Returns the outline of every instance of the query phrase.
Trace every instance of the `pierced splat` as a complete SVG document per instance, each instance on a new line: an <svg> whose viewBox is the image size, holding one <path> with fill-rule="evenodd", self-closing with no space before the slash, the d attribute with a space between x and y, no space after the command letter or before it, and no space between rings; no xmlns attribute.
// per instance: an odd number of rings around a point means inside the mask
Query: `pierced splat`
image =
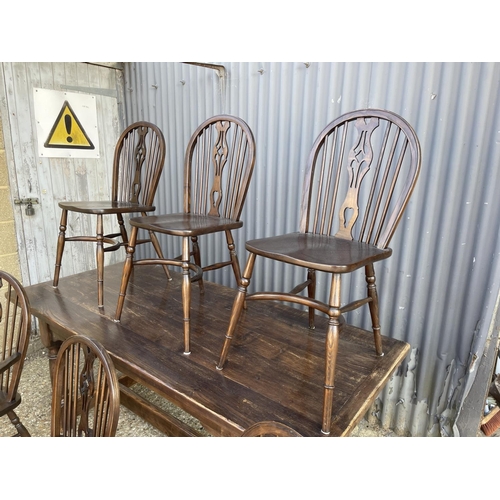
<svg viewBox="0 0 500 500"><path fill-rule="evenodd" d="M345 199L342 205L339 213L340 225L339 230L336 235L338 237L353 240L352 229L358 217L359 211L358 201L359 197L359 190L362 181L366 174L369 170L373 159L373 152L371 142L371 137L373 132L379 125L379 119L372 117L367 120L364 118L357 118L355 126L359 133L358 140L349 153L348 160L349 188Z"/></svg>
<svg viewBox="0 0 500 500"><path fill-rule="evenodd" d="M141 173L144 162L146 158L147 151L146 150L145 138L148 132L148 128L142 127L138 132L139 140L134 152L135 164L135 173L133 181L131 188L131 195L130 202L134 203L138 203L138 199L142 188L141 183Z"/></svg>
<svg viewBox="0 0 500 500"><path fill-rule="evenodd" d="M65 339L60 348L54 366L52 404L51 429L51 436L78 437L88 437L115 436L120 410L120 392L117 375L111 358L101 344L94 340L82 335L75 335Z"/></svg>
<svg viewBox="0 0 500 500"><path fill-rule="evenodd" d="M216 123L216 128L218 132L218 135L216 143L213 149L212 159L214 167L214 180L210 195L211 204L211 208L208 215L213 216L220 216L219 207L222 200L222 196L221 179L223 170L227 160L228 147L227 142L227 131L230 126L230 122L228 121Z"/></svg>
<svg viewBox="0 0 500 500"><path fill-rule="evenodd" d="M95 384L93 367L96 356L87 347L85 355L85 359L79 379L79 391L81 398L81 406L82 406L80 422L78 428L78 433L80 437L84 434L88 437L93 437L94 433L93 429L89 425L89 415L92 411L94 400ZM94 404L98 404L97 400Z"/></svg>

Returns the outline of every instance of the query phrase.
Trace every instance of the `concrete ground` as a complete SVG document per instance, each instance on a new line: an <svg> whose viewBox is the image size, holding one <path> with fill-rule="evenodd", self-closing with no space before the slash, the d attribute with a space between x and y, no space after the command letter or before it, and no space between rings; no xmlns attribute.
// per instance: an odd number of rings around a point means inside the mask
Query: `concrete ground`
<svg viewBox="0 0 500 500"><path fill-rule="evenodd" d="M29 355L25 363L19 390L22 396L22 402L16 411L19 417L33 437L50 437L51 390L47 354L43 349ZM120 437L165 437L165 435L126 408L122 406L116 435ZM198 421L175 406L164 400L146 389L141 389L141 394L188 423L203 432L203 428ZM363 420L352 433L352 437L397 437L392 431L376 427ZM14 429L8 418L5 416L0 418L0 438L13 435Z"/></svg>

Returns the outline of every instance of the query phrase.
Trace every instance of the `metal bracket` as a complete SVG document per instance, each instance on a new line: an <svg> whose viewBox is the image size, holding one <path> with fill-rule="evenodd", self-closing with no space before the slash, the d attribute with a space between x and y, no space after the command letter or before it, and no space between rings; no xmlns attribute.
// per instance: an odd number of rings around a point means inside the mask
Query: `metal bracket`
<svg viewBox="0 0 500 500"><path fill-rule="evenodd" d="M17 205L27 204L25 205L32 204L38 204L39 202L38 198L27 198L17 199L17 198L13 200L15 201L13 202Z"/></svg>
<svg viewBox="0 0 500 500"><path fill-rule="evenodd" d="M25 210L25 214L28 216L32 216L36 213L34 209L33 204L37 204L39 203L38 198L24 198L22 199L15 199L14 202L17 205L21 205L26 204L27 206Z"/></svg>
<svg viewBox="0 0 500 500"><path fill-rule="evenodd" d="M214 70L217 74L219 78L220 84L221 109L222 114L226 113L225 112L226 90L227 71L225 66L217 64L206 63L198 62L182 62L185 64L202 67Z"/></svg>

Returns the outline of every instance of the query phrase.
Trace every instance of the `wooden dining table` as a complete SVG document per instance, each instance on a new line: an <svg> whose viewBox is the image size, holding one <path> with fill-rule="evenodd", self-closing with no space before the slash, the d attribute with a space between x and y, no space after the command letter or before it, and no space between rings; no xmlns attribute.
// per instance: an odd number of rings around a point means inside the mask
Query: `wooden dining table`
<svg viewBox="0 0 500 500"><path fill-rule="evenodd" d="M194 282L191 292L191 354L183 354L182 274L173 271L171 281L167 281L162 266L136 267L132 274L120 323L114 321L123 264L119 263L105 267L104 308L97 308L95 297L95 271L89 271L62 278L55 289L51 281L26 287L32 313L38 320L42 342L49 351L49 366L53 364L60 344L68 336L80 334L98 340L109 353L120 376L121 403L166 434L172 436L200 436L200 431L144 397L137 388L144 387L196 418L212 436L240 436L249 426L262 421L278 421L290 426L303 436L321 436L326 319L318 315L316 329L309 330L307 312L295 307L273 302L249 302L240 321L224 370L217 370L216 366L224 340L237 289L206 281L203 294ZM383 336L384 357L376 357L371 332L346 324L342 331L337 361L332 423L330 436L348 436L364 416L406 356L410 347L407 342Z"/></svg>

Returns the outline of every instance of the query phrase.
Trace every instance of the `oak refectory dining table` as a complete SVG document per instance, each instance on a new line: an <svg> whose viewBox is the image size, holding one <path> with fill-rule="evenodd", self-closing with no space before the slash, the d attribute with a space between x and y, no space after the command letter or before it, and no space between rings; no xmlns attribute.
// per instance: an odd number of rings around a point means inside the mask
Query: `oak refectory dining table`
<svg viewBox="0 0 500 500"><path fill-rule="evenodd" d="M132 274L120 323L114 320L123 265L119 263L105 267L105 307L97 308L95 298L95 271L89 271L62 278L57 289L51 281L26 287L33 315L37 318L42 342L49 352L49 364L52 365L61 342L70 335L83 334L100 342L109 353L120 376L121 403L167 435L176 436L199 436L200 432L144 397L133 388L144 386L199 420L205 429L214 436L240 436L245 429L260 421L279 421L291 427L304 436L322 436L321 428L326 320L318 315L316 329L309 331L307 312L283 304L268 302L251 302L243 314L231 348L231 354L223 370L216 369L236 291L232 288L205 281L205 290L202 294L196 285L192 287L191 318L191 354L183 354L181 273L172 272L173 281L167 281L162 266L137 267ZM375 356L371 332L345 324L340 340L330 436L348 436L363 417L407 354L410 347L408 343L383 336L384 357Z"/></svg>

